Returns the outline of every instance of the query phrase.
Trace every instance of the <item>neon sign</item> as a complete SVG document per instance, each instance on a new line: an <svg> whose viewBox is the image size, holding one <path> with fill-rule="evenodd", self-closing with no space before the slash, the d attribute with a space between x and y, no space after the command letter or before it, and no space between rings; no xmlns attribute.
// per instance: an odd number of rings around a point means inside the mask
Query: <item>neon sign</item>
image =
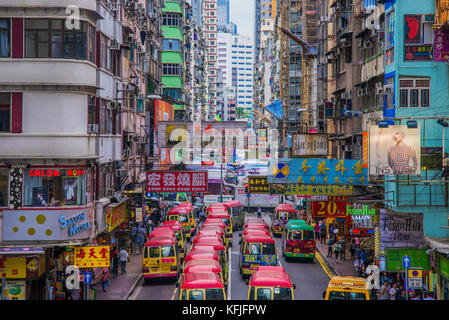
<svg viewBox="0 0 449 320"><path fill-rule="evenodd" d="M32 177L59 177L60 175L60 169L30 169L29 172L29 176ZM68 169L66 172L66 176L71 176L75 177L78 176L83 176L84 174L84 169Z"/></svg>

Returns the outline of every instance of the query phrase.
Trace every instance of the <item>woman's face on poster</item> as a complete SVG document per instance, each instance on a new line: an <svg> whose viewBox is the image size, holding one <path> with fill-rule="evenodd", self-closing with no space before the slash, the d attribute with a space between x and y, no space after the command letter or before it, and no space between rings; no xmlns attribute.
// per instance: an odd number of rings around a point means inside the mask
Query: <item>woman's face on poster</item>
<svg viewBox="0 0 449 320"><path fill-rule="evenodd" d="M401 131L396 132L393 136L393 140L397 143L401 142L404 138L404 133Z"/></svg>

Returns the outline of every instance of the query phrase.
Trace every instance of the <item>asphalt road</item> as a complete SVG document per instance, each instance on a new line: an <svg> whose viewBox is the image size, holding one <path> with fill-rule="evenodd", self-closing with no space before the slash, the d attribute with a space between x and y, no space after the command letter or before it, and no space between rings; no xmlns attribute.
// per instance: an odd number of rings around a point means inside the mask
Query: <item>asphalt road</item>
<svg viewBox="0 0 449 320"><path fill-rule="evenodd" d="M280 238L275 238L278 257L280 263L296 285L296 288L294 292L295 300L322 300L322 294L326 289L329 281L329 277L316 258L313 263L305 261L290 261L286 262L282 255ZM178 290L175 285L175 281L169 280L157 279L148 284L144 284L143 280L140 281L130 298L132 300L164 300L177 299ZM241 231L235 231L233 239L233 245L230 249L230 284L228 288L227 296L228 300L247 300L248 286L241 277L239 271L239 235ZM264 214L263 216L267 223L271 222L270 218L268 214ZM255 214L249 214L248 217L255 217Z"/></svg>

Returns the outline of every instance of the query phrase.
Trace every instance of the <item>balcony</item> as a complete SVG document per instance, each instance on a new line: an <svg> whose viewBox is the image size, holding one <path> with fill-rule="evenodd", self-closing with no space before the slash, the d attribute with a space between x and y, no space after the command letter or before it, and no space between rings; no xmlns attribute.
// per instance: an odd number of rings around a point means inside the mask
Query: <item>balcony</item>
<svg viewBox="0 0 449 320"><path fill-rule="evenodd" d="M363 82L367 81L372 78L376 77L384 73L384 57L383 50L381 53L369 59L362 65L361 82Z"/></svg>

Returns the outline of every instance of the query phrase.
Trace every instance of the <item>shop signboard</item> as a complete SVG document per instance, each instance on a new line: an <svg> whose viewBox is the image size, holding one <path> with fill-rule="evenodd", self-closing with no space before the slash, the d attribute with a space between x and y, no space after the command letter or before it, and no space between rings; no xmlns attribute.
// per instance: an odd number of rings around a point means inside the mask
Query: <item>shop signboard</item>
<svg viewBox="0 0 449 320"><path fill-rule="evenodd" d="M293 137L293 145L292 156L326 156L328 152L328 139L327 134L294 134Z"/></svg>
<svg viewBox="0 0 449 320"><path fill-rule="evenodd" d="M67 240L85 239L90 237L92 233L93 215L93 208L83 208L83 209L51 210L7 210L3 211L3 241L26 241Z"/></svg>
<svg viewBox="0 0 449 320"><path fill-rule="evenodd" d="M207 192L208 182L208 171L172 171L168 172L164 171L149 171L147 174L147 192Z"/></svg>
<svg viewBox="0 0 449 320"><path fill-rule="evenodd" d="M420 161L421 155L420 128L409 128L405 125L392 125L387 128L380 128L376 125L369 125L369 174L374 176L385 175L399 175L403 174L412 175L419 175L421 166Z"/></svg>
<svg viewBox="0 0 449 320"><path fill-rule="evenodd" d="M431 271L429 255L426 254L426 249L410 248L388 248L385 250L386 262L386 272L396 272L405 271L405 268L403 266L403 257L407 255L410 259L410 266L416 268L420 268L426 271Z"/></svg>
<svg viewBox="0 0 449 320"><path fill-rule="evenodd" d="M381 250L388 248L393 248L418 247L423 244L423 238L424 234L423 227L423 213L409 213L395 212L385 209L380 209L380 228Z"/></svg>
<svg viewBox="0 0 449 320"><path fill-rule="evenodd" d="M291 184L278 184L269 184L270 190L270 194L294 195L313 196L319 195L336 196L348 196L353 194L353 186L322 185Z"/></svg>
<svg viewBox="0 0 449 320"><path fill-rule="evenodd" d="M248 192L251 193L259 193L268 194L269 192L269 188L267 180L267 176L248 176Z"/></svg>
<svg viewBox="0 0 449 320"><path fill-rule="evenodd" d="M434 29L435 34L434 41L434 61L439 62L448 62L449 60L449 30L442 28L438 29Z"/></svg>
<svg viewBox="0 0 449 320"><path fill-rule="evenodd" d="M333 197L329 196L327 201L311 201L311 206L312 218L342 218L346 217L347 213L346 212L346 208L348 204L348 197Z"/></svg>
<svg viewBox="0 0 449 320"><path fill-rule="evenodd" d="M27 257L26 260L26 278L29 279L35 279L40 277L45 271L45 256L42 255L38 257Z"/></svg>
<svg viewBox="0 0 449 320"><path fill-rule="evenodd" d="M10 257L6 258L4 257L0 257L0 275L4 274L6 279L25 279L26 277L26 257Z"/></svg>
<svg viewBox="0 0 449 320"><path fill-rule="evenodd" d="M423 285L423 273L422 269L412 268L407 270L408 282L408 288L411 289L422 289Z"/></svg>
<svg viewBox="0 0 449 320"><path fill-rule="evenodd" d="M80 268L110 267L110 246L89 246L87 247L75 247L74 265Z"/></svg>
<svg viewBox="0 0 449 320"><path fill-rule="evenodd" d="M270 161L269 167L268 184L293 183L316 185L345 185L349 186L356 185L368 185L368 170L363 168L362 164L362 160L334 159L301 159L297 158L295 159L282 159Z"/></svg>
<svg viewBox="0 0 449 320"><path fill-rule="evenodd" d="M1 288L3 290L4 296L7 300L25 300L26 296L26 281L6 281L5 284L5 289Z"/></svg>
<svg viewBox="0 0 449 320"><path fill-rule="evenodd" d="M107 206L106 211L106 215L105 222L107 226L108 230L108 232L110 232L120 225L121 223L126 221L128 218L128 201L126 200L122 202L117 204L111 204Z"/></svg>

